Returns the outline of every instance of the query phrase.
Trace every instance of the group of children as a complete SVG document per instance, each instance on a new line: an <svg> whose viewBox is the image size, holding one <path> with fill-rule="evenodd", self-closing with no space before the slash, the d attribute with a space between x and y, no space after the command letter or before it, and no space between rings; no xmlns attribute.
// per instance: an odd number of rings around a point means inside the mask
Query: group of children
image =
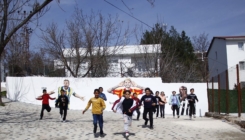
<svg viewBox="0 0 245 140"><path fill-rule="evenodd" d="M178 119L180 117L179 113L181 102L184 102L185 100L185 98L181 98L179 94L178 96L175 91L172 91L172 95L170 97L169 103L171 106L172 111L173 109L173 116L175 119L175 110L177 114ZM190 94L188 94L186 100L187 98L188 103L187 107L187 111L189 114L189 118L192 119L192 115L193 115L195 119L195 115L196 111L195 104L196 106L196 100L198 103L198 99L197 97L194 93L194 89L192 87L190 90ZM189 113L188 111L189 109Z"/></svg>
<svg viewBox="0 0 245 140"><path fill-rule="evenodd" d="M136 93L133 93L129 90L125 90L122 97L115 101L112 107L113 112L122 114L123 115L125 135L127 137L129 136L129 132L128 128L132 125L132 117L133 115L137 116L137 120L139 120L140 114L140 109L142 105L144 107L143 116L145 127L150 121L150 129L153 129L153 113L156 113L157 118L159 114L159 107L160 109L160 113L162 118L166 117L164 111L165 107L166 102L167 104L166 97L163 91L159 96L159 92L157 91L154 97L152 90L149 88L145 88L145 95L142 96L141 99L138 98ZM104 135L103 128L103 111L106 107L105 102L103 102L107 100L105 95L102 87L94 90L94 97L89 100L87 106L83 111L83 115L87 111L92 103L92 109L94 129L93 128L94 135L97 131L97 123L99 123L100 133L101 137ZM66 121L67 110L68 108L69 100L65 94L65 92L62 88L60 91L61 94L56 101L56 107L58 106L60 109L61 120L64 122ZM49 103L49 99L53 100L57 98L50 97L46 90L43 90L43 95L37 98L37 100L43 100L42 108L40 118L41 120L43 116L43 111L46 109L49 113L51 110ZM175 118L175 111L177 111L177 115L179 119L179 113L180 103L182 99L177 95L175 91L173 91L169 103L173 111L173 115ZM190 90L191 93L187 97L188 102L190 107L189 111L190 119L195 110L195 101L198 101L197 97L194 93L194 88Z"/></svg>

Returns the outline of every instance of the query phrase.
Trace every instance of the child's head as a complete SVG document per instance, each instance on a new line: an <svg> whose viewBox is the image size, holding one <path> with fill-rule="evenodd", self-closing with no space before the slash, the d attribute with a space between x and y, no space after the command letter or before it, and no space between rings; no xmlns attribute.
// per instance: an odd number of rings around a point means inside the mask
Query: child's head
<svg viewBox="0 0 245 140"><path fill-rule="evenodd" d="M175 95L176 93L176 91L172 91L172 94Z"/></svg>
<svg viewBox="0 0 245 140"><path fill-rule="evenodd" d="M46 94L47 92L47 90L45 89L43 89L43 94Z"/></svg>
<svg viewBox="0 0 245 140"><path fill-rule="evenodd" d="M98 98L100 93L99 89L95 89L94 92L95 97Z"/></svg>
<svg viewBox="0 0 245 140"><path fill-rule="evenodd" d="M191 88L190 91L192 93L194 93L194 88Z"/></svg>
<svg viewBox="0 0 245 140"><path fill-rule="evenodd" d="M101 93L103 92L103 88L101 87L99 87L100 94Z"/></svg>
<svg viewBox="0 0 245 140"><path fill-rule="evenodd" d="M125 90L125 97L126 99L130 98L131 93L130 90Z"/></svg>
<svg viewBox="0 0 245 140"><path fill-rule="evenodd" d="M157 97L159 95L159 91L156 91L155 94Z"/></svg>
<svg viewBox="0 0 245 140"><path fill-rule="evenodd" d="M65 93L64 89L61 89L60 92L63 97L65 94Z"/></svg>
<svg viewBox="0 0 245 140"><path fill-rule="evenodd" d="M150 88L145 88L145 91L146 95L151 95L151 91Z"/></svg>
<svg viewBox="0 0 245 140"><path fill-rule="evenodd" d="M161 96L165 96L165 94L162 90L161 92Z"/></svg>
<svg viewBox="0 0 245 140"><path fill-rule="evenodd" d="M133 97L137 98L137 94L135 93L133 93Z"/></svg>

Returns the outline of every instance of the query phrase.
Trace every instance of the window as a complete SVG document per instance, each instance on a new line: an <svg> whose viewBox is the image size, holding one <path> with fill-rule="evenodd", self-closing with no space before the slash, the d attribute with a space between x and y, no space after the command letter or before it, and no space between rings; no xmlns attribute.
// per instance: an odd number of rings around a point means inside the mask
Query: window
<svg viewBox="0 0 245 140"><path fill-rule="evenodd" d="M240 63L239 61L240 70L245 70L245 61L241 61Z"/></svg>
<svg viewBox="0 0 245 140"><path fill-rule="evenodd" d="M244 50L244 43L242 42L238 42L238 49L240 50Z"/></svg>
<svg viewBox="0 0 245 140"><path fill-rule="evenodd" d="M218 59L217 52L218 51L215 52L216 60Z"/></svg>

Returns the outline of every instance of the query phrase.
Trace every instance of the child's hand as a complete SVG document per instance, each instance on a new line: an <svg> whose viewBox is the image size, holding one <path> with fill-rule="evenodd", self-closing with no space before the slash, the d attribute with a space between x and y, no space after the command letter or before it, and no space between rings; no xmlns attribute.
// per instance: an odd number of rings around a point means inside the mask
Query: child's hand
<svg viewBox="0 0 245 140"><path fill-rule="evenodd" d="M157 104L154 103L151 105L155 106Z"/></svg>
<svg viewBox="0 0 245 140"><path fill-rule="evenodd" d="M85 113L85 109L82 113L84 114Z"/></svg>
<svg viewBox="0 0 245 140"><path fill-rule="evenodd" d="M131 113L131 110L129 108L129 113Z"/></svg>
<svg viewBox="0 0 245 140"><path fill-rule="evenodd" d="M80 98L83 102L85 98L84 97L80 97Z"/></svg>

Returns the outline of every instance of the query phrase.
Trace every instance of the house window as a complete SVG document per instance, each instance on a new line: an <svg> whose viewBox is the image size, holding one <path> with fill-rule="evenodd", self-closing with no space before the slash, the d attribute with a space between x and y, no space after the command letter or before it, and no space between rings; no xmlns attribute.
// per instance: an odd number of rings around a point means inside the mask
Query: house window
<svg viewBox="0 0 245 140"><path fill-rule="evenodd" d="M244 43L243 42L239 42L238 45L238 49L240 50L244 50Z"/></svg>
<svg viewBox="0 0 245 140"><path fill-rule="evenodd" d="M218 59L217 52L218 51L215 52L216 60Z"/></svg>
<svg viewBox="0 0 245 140"><path fill-rule="evenodd" d="M245 70L245 61L241 61L240 63L239 61L240 70Z"/></svg>

